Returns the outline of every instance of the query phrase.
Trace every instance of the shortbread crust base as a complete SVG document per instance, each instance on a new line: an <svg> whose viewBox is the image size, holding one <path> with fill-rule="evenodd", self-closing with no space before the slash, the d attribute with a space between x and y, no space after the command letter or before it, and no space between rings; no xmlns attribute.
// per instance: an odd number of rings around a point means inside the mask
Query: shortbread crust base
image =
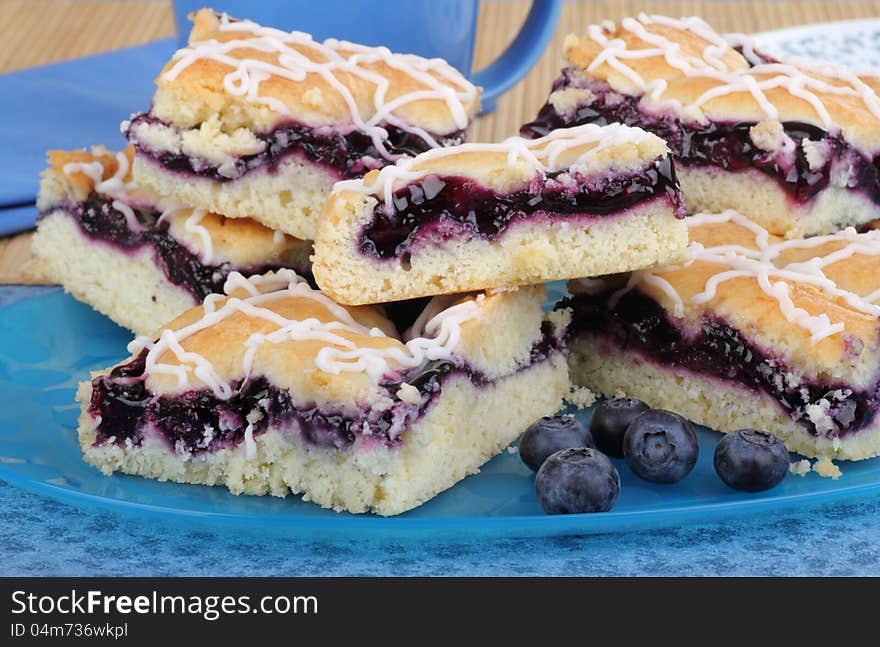
<svg viewBox="0 0 880 647"><path fill-rule="evenodd" d="M478 238L446 240L438 247L427 241L413 254L408 268L398 259L378 260L361 254L355 247L358 231L369 217L375 201L365 201L352 225L326 222L316 242L313 269L316 281L322 289L340 303L356 305L491 288L500 288L616 273L685 260L688 236L684 220L676 219L667 201L660 200L637 206L618 216L601 216L586 220L517 222L494 241Z"/></svg>
<svg viewBox="0 0 880 647"><path fill-rule="evenodd" d="M186 290L170 283L156 263L152 250L146 247L130 252L116 250L110 245L92 241L84 235L72 217L62 210L56 210L42 218L32 240L33 257L27 270L31 274L63 286L66 291L137 335L148 335L196 304L197 300Z"/></svg>
<svg viewBox="0 0 880 647"><path fill-rule="evenodd" d="M569 387L565 358L557 352L548 359L485 386L475 387L464 374L448 378L440 395L423 416L403 434L401 446L393 447L360 438L351 448L336 450L310 445L294 430L272 427L254 438L256 449L253 459L248 459L245 444L184 459L173 452L164 440L149 435L140 446L127 448L111 443L95 446L96 422L86 411L91 394L91 382L81 384L77 398L84 408L79 421L79 437L85 460L109 475L114 471L185 483L226 486L233 494L285 496L292 492L329 509L359 513L371 511L384 516L398 514L420 505L469 475L518 437L527 426L536 419L557 412Z"/></svg>
<svg viewBox="0 0 880 647"><path fill-rule="evenodd" d="M876 419L867 427L840 439L816 436L792 420L775 400L766 394L716 378L704 376L679 367L659 366L636 353L623 351L592 335L581 335L569 341L569 363L572 382L576 385L588 387L608 397L633 397L644 401L652 407L671 410L696 423L725 433L746 428L761 429L775 434L784 441L788 449L806 456L848 460L860 460L880 455L880 419Z"/></svg>
<svg viewBox="0 0 880 647"><path fill-rule="evenodd" d="M141 154L136 154L133 167L133 178L141 185L171 200L232 218L251 218L271 229L278 230L303 240L314 240L317 219L326 198L338 177L316 165L310 164L293 155L284 159L275 170L255 170L237 179L226 182L166 170L154 160Z"/></svg>
<svg viewBox="0 0 880 647"><path fill-rule="evenodd" d="M678 164L676 168L688 213L708 212L719 213L730 208L747 216L772 233L791 239L834 233L849 226L860 227L880 217L880 207L860 192L830 185L807 203L796 203L776 180L758 171L731 172L712 167L697 167Z"/></svg>

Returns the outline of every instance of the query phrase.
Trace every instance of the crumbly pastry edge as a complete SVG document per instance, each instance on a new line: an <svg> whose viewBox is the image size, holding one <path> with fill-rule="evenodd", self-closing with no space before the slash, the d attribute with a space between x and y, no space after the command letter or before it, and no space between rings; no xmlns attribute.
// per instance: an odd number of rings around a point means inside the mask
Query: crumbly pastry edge
<svg viewBox="0 0 880 647"><path fill-rule="evenodd" d="M845 460L861 460L880 455L880 416L871 426L842 439L833 439L815 436L802 426L794 422L771 396L718 379L697 374L688 370L659 365L633 352L610 346L599 338L589 335L579 335L569 340L568 359L572 383L592 389L608 397L634 397L644 401L652 407L671 410L698 424L725 433L745 428L763 429L780 437L789 450L811 457Z"/></svg>
<svg viewBox="0 0 880 647"><path fill-rule="evenodd" d="M672 208L664 198L638 205L619 215L595 217L587 222L559 220L548 222L521 222L513 224L498 239L491 241L477 237L446 240L440 246L426 240L412 255L408 270L399 259L373 259L360 253L355 244L359 231L370 217L377 203L375 199L357 194L335 195L329 201L321 220L313 258L313 272L320 287L341 303L354 304L389 301L439 294L540 283L555 280L615 273L686 260L687 256L687 227L683 220L675 218Z"/></svg>
<svg viewBox="0 0 880 647"><path fill-rule="evenodd" d="M839 186L828 186L812 199L803 203L795 203L775 179L755 170L729 171L716 167L701 167L678 164L676 168L688 212L719 212L726 209L733 209L748 216L771 233L790 239L834 233L848 226L860 227L880 217L880 207L862 194Z"/></svg>
<svg viewBox="0 0 880 647"><path fill-rule="evenodd" d="M180 202L223 215L230 218L251 218L272 230L278 230L300 240L313 240L319 213L336 179L332 173L315 164L311 164L294 154L285 158L274 172L260 171L249 173L235 180L221 183L208 178L197 177L166 170L152 158L136 153L133 170L136 181L154 191Z"/></svg>
<svg viewBox="0 0 880 647"><path fill-rule="evenodd" d="M63 210L55 210L44 216L39 223L31 243L33 257L29 272L60 285L77 299L88 304L120 325L140 335L151 335L162 325L196 304L196 299L186 290L170 283L156 264L152 251L148 247L131 253L117 251L109 246L89 240L81 231L71 216Z"/></svg>
<svg viewBox="0 0 880 647"><path fill-rule="evenodd" d="M77 397L84 409L80 417L79 438L85 461L109 475L116 471L176 482L225 486L235 494L286 496L290 491L324 507L358 513L370 511L385 516L398 514L422 504L474 472L516 438L531 421L558 410L569 387L565 358L558 352L528 368L498 379L488 386L475 386L465 377L451 379L444 384L443 393L403 435L401 447L354 447L348 450L323 449L307 445L296 431L271 428L254 438L254 458L248 459L245 444L185 460L172 453L162 441L147 441L140 447L124 448L114 444L95 445L95 420L86 412L91 394L91 382L81 383ZM473 411L481 410L480 424L473 424Z"/></svg>
<svg viewBox="0 0 880 647"><path fill-rule="evenodd" d="M198 304L198 300L186 289L172 283L158 266L153 248L148 245L136 250L118 249L111 244L92 239L82 232L75 219L65 208L55 208L42 215L31 241L31 258L25 269L29 276L60 285L75 298L87 304L137 335L150 335L187 310ZM309 254L311 245L294 240L295 244L284 257L295 271L301 272L310 268ZM283 258L265 260L268 264L276 260L282 265Z"/></svg>

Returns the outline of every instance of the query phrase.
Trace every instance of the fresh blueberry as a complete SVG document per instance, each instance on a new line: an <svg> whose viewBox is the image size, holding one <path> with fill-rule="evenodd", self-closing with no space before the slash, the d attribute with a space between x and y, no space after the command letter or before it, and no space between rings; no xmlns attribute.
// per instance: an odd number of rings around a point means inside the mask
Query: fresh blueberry
<svg viewBox="0 0 880 647"><path fill-rule="evenodd" d="M538 471L535 482L535 493L540 504L547 514L564 514L598 512L605 512L612 508L619 494L620 484L618 472L609 459L595 449L587 448L570 448L553 453L543 464Z"/></svg>
<svg viewBox="0 0 880 647"><path fill-rule="evenodd" d="M694 468L698 455L698 443L696 433L689 422L677 414L663 410L649 410L635 418L629 426L624 436L623 449L626 462L636 475L646 480L657 483L674 483L680 481Z"/></svg>
<svg viewBox="0 0 880 647"><path fill-rule="evenodd" d="M559 450L571 448L590 448L595 447L590 433L582 423L572 416L548 416L539 419L527 428L522 437L519 444L519 451L521 459L532 471L537 471L548 457Z"/></svg>
<svg viewBox="0 0 880 647"><path fill-rule="evenodd" d="M773 488L781 482L789 470L789 453L783 442L768 432L750 429L744 429L729 433L718 442L714 454L714 465L717 473L724 483L734 489L750 492L759 492Z"/></svg>
<svg viewBox="0 0 880 647"><path fill-rule="evenodd" d="M648 405L640 400L629 398L615 398L604 401L597 405L591 417L589 429L597 448L605 455L623 459L623 437L629 425L636 417L650 409Z"/></svg>

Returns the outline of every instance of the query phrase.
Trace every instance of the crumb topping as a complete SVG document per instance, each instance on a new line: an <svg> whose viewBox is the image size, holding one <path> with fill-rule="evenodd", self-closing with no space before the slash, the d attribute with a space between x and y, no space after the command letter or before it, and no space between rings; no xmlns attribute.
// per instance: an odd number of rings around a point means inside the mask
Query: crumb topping
<svg viewBox="0 0 880 647"><path fill-rule="evenodd" d="M188 46L177 51L161 77L164 82L174 82L181 73L198 60L208 60L230 68L223 80L223 90L230 95L243 97L249 102L263 106L281 115L291 116L289 106L271 92L272 83L301 82L310 76L318 77L347 107L353 124L371 137L376 148L386 159L393 161L399 157L386 148L387 133L382 124L396 126L422 139L431 147L441 146L427 131L401 116L402 109L416 102L434 101L443 104L459 130L468 126L470 107L478 102L479 91L458 71L441 59L429 59L407 54L394 54L384 47L369 47L335 39L316 41L307 33L295 31L287 32L204 10L196 15L196 19L215 16L216 23L215 36L190 42ZM335 101L336 96L326 96L316 87L307 91L303 97L305 103L318 106ZM372 95L367 102L360 90L370 87Z"/></svg>
<svg viewBox="0 0 880 647"><path fill-rule="evenodd" d="M774 120L766 120L756 124L750 128L749 133L753 143L759 148L768 152L774 152L781 149L794 149L794 143L786 134L783 126L781 122Z"/></svg>
<svg viewBox="0 0 880 647"><path fill-rule="evenodd" d="M668 154L665 143L654 135L638 128L616 123L603 126L588 124L555 130L541 138L531 139L514 136L498 143L469 143L426 151L413 158L406 158L369 174L363 179L337 182L332 192L354 191L379 198L390 212L394 207L393 192L401 186L419 181L429 176L444 174L439 169L444 163L451 167L448 174L461 174L461 169L476 164L483 165L483 156L501 155L498 169L491 168L486 171L487 176L500 175L520 167L528 177L550 173L577 173L588 177L604 170L643 167Z"/></svg>
<svg viewBox="0 0 880 647"><path fill-rule="evenodd" d="M583 409L593 405L597 398L596 394L586 387L578 387L572 386L570 391L565 398L566 401L579 409Z"/></svg>

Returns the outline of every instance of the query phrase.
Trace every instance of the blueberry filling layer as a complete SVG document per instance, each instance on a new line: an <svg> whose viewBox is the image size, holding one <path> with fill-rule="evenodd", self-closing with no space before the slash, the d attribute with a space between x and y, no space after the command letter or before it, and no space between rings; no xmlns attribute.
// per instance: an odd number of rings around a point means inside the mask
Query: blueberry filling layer
<svg viewBox="0 0 880 647"><path fill-rule="evenodd" d="M671 115L648 114L639 108L640 98L613 92L607 84L596 82L585 83L577 77L577 72L568 67L554 83L553 90L582 87L589 89L594 97L590 102L561 113L548 101L540 110L535 120L523 125L520 132L525 137L540 137L557 128L592 123L601 125L617 122L646 129L666 140L676 162L684 166L714 166L730 171L754 169L774 178L792 198L800 202L808 201L827 187L831 179L833 162L843 158L849 167L847 187L862 190L875 204L880 204L880 158L869 159L850 146L838 135L809 124L798 122L783 122L783 130L795 144L794 156L784 156L758 148L752 141L749 132L755 122L711 123L705 126L683 122ZM811 168L803 144L804 139L818 145L817 150L823 151L824 162Z"/></svg>
<svg viewBox="0 0 880 647"><path fill-rule="evenodd" d="M392 404L380 410L366 408L356 416L323 410L316 406L295 406L287 390L277 388L263 376L232 384L235 395L227 400L220 400L209 389L195 390L173 396L154 396L146 386L145 369L147 349L132 360L93 380L89 414L99 420L96 431L96 444L111 442L122 445L140 446L148 429L156 430L178 454L197 454L235 446L244 441L248 427L254 437L262 433L271 425L298 429L305 441L315 446L345 449L352 445L359 435L370 436L390 447L400 445L402 432L422 415L441 393L445 381L452 375L465 375L475 386L486 386L493 382L490 378L469 366L444 360L429 361L421 366L392 376L380 384L380 391ZM533 346L529 360L520 371L541 362L560 350L560 340L552 323L543 322L541 339ZM423 397L415 404L401 401L397 394L403 382L418 388Z"/></svg>
<svg viewBox="0 0 880 647"><path fill-rule="evenodd" d="M113 207L112 203L93 192L84 202L64 207L77 223L81 231L91 239L98 240L129 252L146 247L151 248L157 265L169 281L192 294L196 302L200 302L209 294L220 293L227 277L231 272L237 270L247 275L263 273L270 270L279 269L279 265L269 264L244 268L235 267L228 263L216 264L206 264L195 254L170 235L167 222L159 222L160 212L149 209L132 208L142 229L136 231L131 228L124 214ZM53 207L46 210L43 216L57 208ZM299 271L303 268L293 268Z"/></svg>
<svg viewBox="0 0 880 647"><path fill-rule="evenodd" d="M591 334L610 342L613 347L633 352L664 367L682 369L734 383L769 395L799 424L815 435L841 437L859 430L871 423L880 404L880 385L868 391L857 390L846 384L832 381L814 381L797 379L781 359L766 353L721 319L705 315L696 334L686 335L672 323L660 305L648 296L634 290L623 296L613 309L608 306L611 292L595 295L580 294L563 300L558 307L571 307L573 312L570 333L575 340L579 334ZM806 407L817 404L825 408L834 428L818 430L808 414Z"/></svg>
<svg viewBox="0 0 880 647"><path fill-rule="evenodd" d="M224 182L235 180L252 171L260 169L276 172L279 164L291 154L300 154L311 162L335 172L342 178L358 178L370 170L383 167L389 163L375 146L371 137L358 129L345 133L329 127L314 128L292 121L285 122L268 133L255 133L256 138L264 144L263 152L238 157L232 165L224 165L221 173L220 165L180 152L156 151L140 142L134 134L138 124L146 123L176 128L147 113L141 113L132 118L125 134L139 152L154 159L168 170ZM432 147L421 137L396 126L386 124L382 127L389 133L384 145L390 154L414 156ZM431 135L440 146L450 146L462 143L465 137L465 129L445 135Z"/></svg>
<svg viewBox="0 0 880 647"><path fill-rule="evenodd" d="M549 219L613 215L646 201L661 197L668 199L679 218L684 217L682 197L673 166L668 157L655 161L639 172L586 180L564 173L551 173L512 193L500 194L469 178L432 175L398 189L393 196L394 213L387 213L383 204L376 205L371 219L361 230L358 249L367 256L383 259L406 257L421 239L432 237L446 238L463 234L493 240L501 236L513 223L538 216Z"/></svg>

